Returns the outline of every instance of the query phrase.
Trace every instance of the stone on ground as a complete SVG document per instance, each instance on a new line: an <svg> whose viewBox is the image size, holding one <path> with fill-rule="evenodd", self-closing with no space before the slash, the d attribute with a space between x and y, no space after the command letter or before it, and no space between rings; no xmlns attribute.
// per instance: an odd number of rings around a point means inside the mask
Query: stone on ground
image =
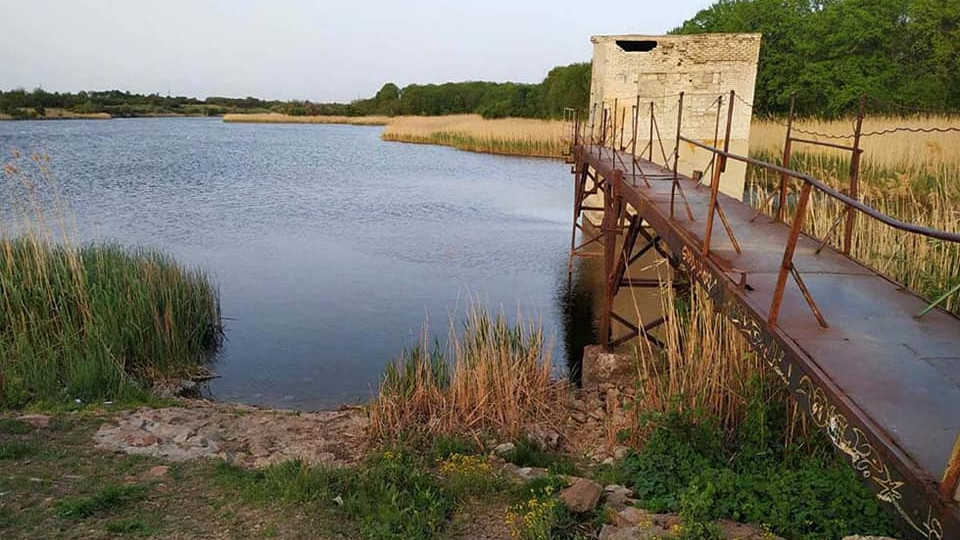
<svg viewBox="0 0 960 540"><path fill-rule="evenodd" d="M575 478L569 487L563 490L559 494L559 499L571 512L580 513L589 511L595 508L603 491L602 485L584 478Z"/></svg>
<svg viewBox="0 0 960 540"><path fill-rule="evenodd" d="M515 445L511 442L506 442L498 445L494 448L493 452L496 456L503 457L515 451Z"/></svg>
<svg viewBox="0 0 960 540"><path fill-rule="evenodd" d="M112 423L105 424L93 435L98 447L117 452L146 455L178 461L205 458L218 458L240 466L259 467L298 458L308 463L338 466L355 463L362 455L367 420L361 412L353 410L310 413L271 410L239 405L196 402L187 407L175 407L156 409L143 408L120 413Z"/></svg>
<svg viewBox="0 0 960 540"><path fill-rule="evenodd" d="M28 414L17 417L17 420L28 424L36 428L48 428L51 421L51 416L40 414Z"/></svg>

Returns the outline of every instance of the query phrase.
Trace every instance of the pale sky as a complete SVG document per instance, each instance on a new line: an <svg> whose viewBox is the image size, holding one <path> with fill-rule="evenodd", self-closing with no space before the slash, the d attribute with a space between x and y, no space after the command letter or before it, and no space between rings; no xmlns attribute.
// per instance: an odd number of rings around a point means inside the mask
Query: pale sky
<svg viewBox="0 0 960 540"><path fill-rule="evenodd" d="M662 34L714 2L710 0L615 0L609 1L523 0L347 0L343 1L269 0L0 0L0 89L44 87L48 91L120 89L135 92L207 97L213 95L321 101L344 101L371 96L385 82L405 84L471 80L539 82L552 66L590 60L590 35L629 33Z"/></svg>

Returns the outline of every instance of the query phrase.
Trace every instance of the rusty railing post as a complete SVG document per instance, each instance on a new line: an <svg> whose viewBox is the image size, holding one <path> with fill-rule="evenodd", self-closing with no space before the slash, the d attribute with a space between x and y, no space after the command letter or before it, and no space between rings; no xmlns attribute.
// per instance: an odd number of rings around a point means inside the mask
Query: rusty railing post
<svg viewBox="0 0 960 540"><path fill-rule="evenodd" d="M942 498L947 501L960 502L960 490L958 490L958 484L960 484L960 435L958 435L949 459L940 484L939 491Z"/></svg>
<svg viewBox="0 0 960 540"><path fill-rule="evenodd" d="M650 124L649 128L650 146L648 152L648 161L653 162L654 134L654 102L655 101L651 100L650 105Z"/></svg>
<svg viewBox="0 0 960 540"><path fill-rule="evenodd" d="M684 99L684 92L680 92L679 96L675 145L673 156L673 177L671 189L670 206L670 218L674 219L674 206L676 189L678 182L678 171L679 149L680 142L683 107Z"/></svg>
<svg viewBox="0 0 960 540"><path fill-rule="evenodd" d="M624 151L626 148L624 144L624 132L626 116L626 106L621 110L620 129L620 143L619 147L621 151Z"/></svg>
<svg viewBox="0 0 960 540"><path fill-rule="evenodd" d="M633 108L633 133L631 154L632 170L633 177L632 182L636 185L636 173L637 161L636 150L638 134L638 124L639 116L640 98L638 94L636 98L636 102Z"/></svg>
<svg viewBox="0 0 960 540"><path fill-rule="evenodd" d="M856 120L850 170L850 186L848 195L853 199L859 200L859 183L861 150L860 146L864 114L865 100L862 95L859 102L858 115ZM848 206L846 209L847 214L844 234L843 247L843 254L850 255L852 247L853 234L856 223L857 214L853 208Z"/></svg>
<svg viewBox="0 0 960 540"><path fill-rule="evenodd" d="M729 100L727 121L725 133L724 152L730 152L730 142L732 134L732 125L736 95L734 90L731 90ZM721 162L721 172L726 172L726 165L727 161L726 156L723 156Z"/></svg>
<svg viewBox="0 0 960 540"><path fill-rule="evenodd" d="M618 98L614 98L614 106L612 114L611 133L611 142L610 146L612 150L612 166L616 168L617 139L616 141L617 129L617 115L619 106L618 103Z"/></svg>
<svg viewBox="0 0 960 540"><path fill-rule="evenodd" d="M782 163L782 167L786 169L790 168L791 155L792 149L792 126L795 115L795 105L796 95L792 92L790 100L790 108L784 145ZM781 222L785 222L785 216L787 196L787 175L783 172L780 177L779 190L779 197L777 213L777 220Z"/></svg>
<svg viewBox="0 0 960 540"><path fill-rule="evenodd" d="M812 185L804 180L787 244L784 253L768 317L768 323L772 326L776 326L779 312L785 290L787 278L793 267L792 261L805 218L805 211L810 198Z"/></svg>

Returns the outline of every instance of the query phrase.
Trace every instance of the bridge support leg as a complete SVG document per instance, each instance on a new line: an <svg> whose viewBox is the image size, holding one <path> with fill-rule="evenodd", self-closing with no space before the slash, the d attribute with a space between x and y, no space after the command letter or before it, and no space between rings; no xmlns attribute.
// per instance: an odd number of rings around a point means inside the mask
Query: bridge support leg
<svg viewBox="0 0 960 540"><path fill-rule="evenodd" d="M624 204L620 192L622 180L622 171L614 171L613 177L607 179L604 183L604 216L602 228L602 233L604 240L604 263L605 289L603 309L600 324L600 340L605 350L610 350L612 337L611 318L617 285L613 281L616 274L616 257L617 237L622 228Z"/></svg>

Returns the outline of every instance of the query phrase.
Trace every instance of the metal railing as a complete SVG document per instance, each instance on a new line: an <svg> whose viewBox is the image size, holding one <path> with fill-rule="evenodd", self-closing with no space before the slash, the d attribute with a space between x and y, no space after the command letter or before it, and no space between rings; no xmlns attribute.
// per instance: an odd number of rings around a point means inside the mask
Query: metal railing
<svg viewBox="0 0 960 540"><path fill-rule="evenodd" d="M701 250L709 257L716 215L719 219L735 251L741 253L742 249L719 198L720 180L729 160L736 161L779 174L779 187L761 206L765 206L774 196L778 197L776 220L786 223L788 183L792 180L801 183L768 316L768 323L776 326L788 277L793 278L820 326L826 328L828 324L793 262L798 241L803 228L811 196L814 189L843 205L843 209L821 240L815 254L820 254L840 223L845 222L841 252L847 256L851 256L857 214L864 214L894 229L934 239L960 244L960 233L939 230L901 221L861 202L859 198L859 180L862 153L861 143L864 116L862 99L855 123L854 133L846 137L854 139L851 145L800 137L795 134L817 133L795 128L795 99L791 97L791 111L787 121L782 166L730 152L730 144L736 100L749 105L731 90L728 97L720 94L708 109L718 105L713 146L682 134L685 92L677 94L677 125L673 152L667 155L659 130L655 102L669 96L660 96L649 100L649 137L645 146L637 153L639 117L643 102L638 95L631 104L632 138L625 143L626 107L621 107L619 98L614 100L612 110L601 104L594 104L589 129L579 114L575 114L572 136L575 146L588 146L600 156L605 149L612 152L614 162L631 171L635 186L637 175L649 186L648 178L639 170L638 161L643 154L651 162L656 144L660 146L664 166L672 171L670 214L673 219L676 195L682 199L689 221L696 221L679 180L680 143L685 142L712 154L705 171L711 171L710 196ZM851 152L849 187L845 193L810 175L789 168L794 144L805 144L826 147ZM960 290L958 285L916 315L921 317ZM728 107L722 148L718 148L721 112L725 100ZM629 146L630 164L628 168L623 155ZM600 125L595 124L599 115Z"/></svg>

